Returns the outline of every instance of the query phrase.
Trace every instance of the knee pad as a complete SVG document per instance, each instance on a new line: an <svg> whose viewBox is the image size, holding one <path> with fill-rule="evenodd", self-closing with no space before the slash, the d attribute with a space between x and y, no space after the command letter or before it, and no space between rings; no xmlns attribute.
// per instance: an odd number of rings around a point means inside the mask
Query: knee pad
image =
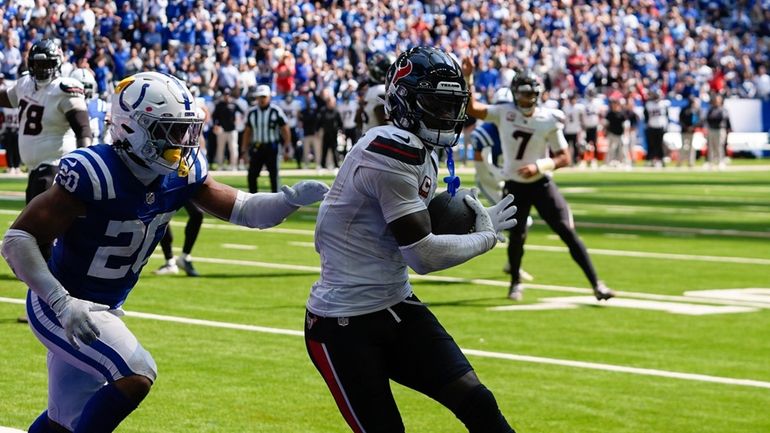
<svg viewBox="0 0 770 433"><path fill-rule="evenodd" d="M494 396L482 383L468 391L465 397L457 407L452 409L458 419L463 422L470 433L516 433L505 419L500 411Z"/></svg>

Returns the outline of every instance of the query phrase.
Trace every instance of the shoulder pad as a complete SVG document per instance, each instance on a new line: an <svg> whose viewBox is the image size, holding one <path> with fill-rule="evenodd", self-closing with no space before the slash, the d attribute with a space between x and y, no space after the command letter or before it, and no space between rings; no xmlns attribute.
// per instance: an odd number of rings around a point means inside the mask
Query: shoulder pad
<svg viewBox="0 0 770 433"><path fill-rule="evenodd" d="M62 92L75 95L84 95L84 88L81 82L73 78L67 77L60 77L59 88Z"/></svg>
<svg viewBox="0 0 770 433"><path fill-rule="evenodd" d="M368 144L366 150L375 153L397 160L410 165L422 165L425 161L427 153L421 142L417 137L410 133L393 127L381 127L375 131L371 131L377 134Z"/></svg>
<svg viewBox="0 0 770 433"><path fill-rule="evenodd" d="M54 181L79 198L87 202L114 199L116 194L110 167L110 161L105 160L97 146L93 148L83 148L70 152L61 159L59 166L59 171Z"/></svg>

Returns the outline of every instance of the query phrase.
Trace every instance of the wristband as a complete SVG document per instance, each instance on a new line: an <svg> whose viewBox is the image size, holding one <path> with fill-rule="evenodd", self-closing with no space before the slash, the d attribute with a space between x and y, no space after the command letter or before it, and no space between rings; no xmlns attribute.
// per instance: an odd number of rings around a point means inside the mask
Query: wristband
<svg viewBox="0 0 770 433"><path fill-rule="evenodd" d="M551 158L544 158L536 160L535 165L537 166L538 172L543 173L547 171L553 171L555 168L555 161Z"/></svg>

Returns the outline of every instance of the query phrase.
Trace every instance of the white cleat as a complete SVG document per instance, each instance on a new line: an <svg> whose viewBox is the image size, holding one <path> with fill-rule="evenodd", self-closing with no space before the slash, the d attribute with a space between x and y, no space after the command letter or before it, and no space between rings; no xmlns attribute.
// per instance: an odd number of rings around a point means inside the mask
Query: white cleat
<svg viewBox="0 0 770 433"><path fill-rule="evenodd" d="M177 265L174 261L174 259L170 259L168 262L153 272L156 275L175 275L179 273L179 269Z"/></svg>
<svg viewBox="0 0 770 433"><path fill-rule="evenodd" d="M598 301L607 300L611 298L615 297L615 293L601 281L598 281L596 286L593 289L594 295Z"/></svg>
<svg viewBox="0 0 770 433"><path fill-rule="evenodd" d="M521 301L523 298L523 293L524 289L522 285L518 283L512 283L510 287L509 286L508 299L515 301Z"/></svg>

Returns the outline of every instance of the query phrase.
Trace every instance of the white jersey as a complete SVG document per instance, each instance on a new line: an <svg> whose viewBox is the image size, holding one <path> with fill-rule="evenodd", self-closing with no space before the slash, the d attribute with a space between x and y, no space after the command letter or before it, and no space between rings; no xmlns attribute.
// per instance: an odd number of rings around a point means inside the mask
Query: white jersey
<svg viewBox="0 0 770 433"><path fill-rule="evenodd" d="M0 134L7 133L17 133L18 129L18 108L14 108L2 107L0 110Z"/></svg>
<svg viewBox="0 0 770 433"><path fill-rule="evenodd" d="M276 103L283 111L286 116L287 120L287 124L291 129L296 128L298 123L299 115L302 109L301 103L297 99L292 99L292 101L288 102L284 99L276 102ZM249 110L250 110L254 107L250 107Z"/></svg>
<svg viewBox="0 0 770 433"><path fill-rule="evenodd" d="M597 128L601 121L600 117L603 110L604 106L598 98L594 98L586 103L584 106L585 110L583 121L583 125L587 128Z"/></svg>
<svg viewBox="0 0 770 433"><path fill-rule="evenodd" d="M651 128L656 128L665 129L668 124L668 114L667 109L668 105L668 101L664 100L658 100L652 101L652 100L645 103L644 109L647 121L647 126Z"/></svg>
<svg viewBox="0 0 770 433"><path fill-rule="evenodd" d="M386 88L384 84L380 84L376 85L370 85L366 91L364 98L363 117L362 133L364 133L373 127L380 126L377 119L377 115L375 113L375 107L383 105L383 101L386 93Z"/></svg>
<svg viewBox="0 0 770 433"><path fill-rule="evenodd" d="M66 77L55 78L48 86L37 89L33 77L26 75L18 80L15 86L8 90L8 96L12 106L19 108L19 147L21 160L31 168L44 164L56 165L61 157L76 148L76 137L64 114L74 109L86 111L83 85L75 79Z"/></svg>
<svg viewBox="0 0 770 433"><path fill-rule="evenodd" d="M395 305L409 296L412 291L408 278L408 268L388 224L401 217L427 209L427 205L435 193L438 165L436 154L427 150L417 136L393 126L387 125L370 129L351 150L345 159L329 192L321 204L315 229L315 246L321 257L321 277L313 286L307 304L308 311L326 317L346 317L366 314Z"/></svg>
<svg viewBox="0 0 770 433"><path fill-rule="evenodd" d="M563 110L565 117L565 123L564 130L565 134L577 135L583 128L583 120L586 111L585 106L579 103L573 104L568 103L564 106Z"/></svg>
<svg viewBox="0 0 770 433"><path fill-rule="evenodd" d="M352 129L356 128L356 123L355 119L356 113L358 109L358 102L354 100L346 100L338 104L338 109L340 113L342 120L342 125L344 129Z"/></svg>
<svg viewBox="0 0 770 433"><path fill-rule="evenodd" d="M486 121L492 122L498 127L504 159L502 174L505 179L523 183L532 183L542 178L545 174L539 173L529 178L523 178L517 173L518 169L526 165L535 163L539 159L548 157L550 151L555 152L569 148L563 132L564 124L564 113L560 110L541 107L536 107L531 117L524 116L518 109L514 103L507 103L489 106Z"/></svg>

